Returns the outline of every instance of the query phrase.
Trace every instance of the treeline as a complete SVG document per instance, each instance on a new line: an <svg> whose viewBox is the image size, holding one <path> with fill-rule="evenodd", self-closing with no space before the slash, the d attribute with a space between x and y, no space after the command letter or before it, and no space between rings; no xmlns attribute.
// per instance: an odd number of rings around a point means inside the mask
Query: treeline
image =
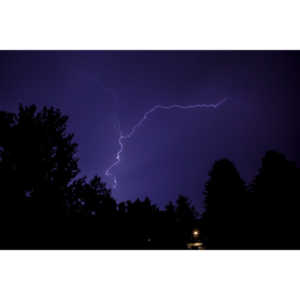
<svg viewBox="0 0 300 300"><path fill-rule="evenodd" d="M206 211L202 217L203 227L205 234L207 247L213 249L300 249L300 170L294 162L287 160L283 154L275 151L268 151L263 158L261 166L252 182L248 185L243 181L233 163L226 159L216 161L210 173L210 178L205 187L205 197Z"/></svg>
<svg viewBox="0 0 300 300"><path fill-rule="evenodd" d="M77 144L73 142L74 135L67 132L67 116L62 115L59 109L45 107L39 112L34 105L26 107L21 105L17 114L0 111L0 213L1 231L0 248L85 248L118 249L184 249L194 227L198 225L197 213L187 198L180 195L175 203L169 203L164 210L151 203L149 199L130 201L118 203L113 198L110 191L98 176L89 180L85 177L79 177L78 159L76 155Z"/></svg>
<svg viewBox="0 0 300 300"><path fill-rule="evenodd" d="M187 197L181 196L174 202L170 202L164 209L154 205L149 198L117 203L100 177L96 176L90 180L79 176L77 149L73 134L67 132L67 118L57 109L44 107L40 112L34 105L25 107L21 105L17 114L0 111L0 219L1 231L0 248L64 249L185 249L192 238L192 229L200 229L200 237L206 249L257 249L300 248L299 225L299 169L281 154L274 151L268 151L262 161L262 165L252 183L248 185L243 181L233 163L226 159L216 161L209 174L210 178L205 186L205 213L200 217Z"/></svg>

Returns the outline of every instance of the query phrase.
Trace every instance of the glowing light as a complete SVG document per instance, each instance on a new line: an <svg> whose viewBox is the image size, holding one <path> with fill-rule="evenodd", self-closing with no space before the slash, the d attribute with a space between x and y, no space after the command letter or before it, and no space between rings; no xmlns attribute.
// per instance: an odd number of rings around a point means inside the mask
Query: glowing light
<svg viewBox="0 0 300 300"><path fill-rule="evenodd" d="M196 238L199 234L199 231L198 230L194 230L193 233L193 234Z"/></svg>
<svg viewBox="0 0 300 300"><path fill-rule="evenodd" d="M121 155L124 149L124 141L129 139L133 136L136 131L146 120L150 114L151 114L157 110L161 109L162 110L183 109L186 110L190 109L211 108L215 109L217 108L225 102L227 101L227 98L225 98L216 104L203 104L187 105L187 106L175 104L167 106L168 105L156 105L146 112L140 120L140 121L135 124L132 128L128 134L123 135L120 129L120 126L118 127L119 131L119 135L118 142L120 147L116 154L115 158L115 162L105 171L105 175L113 178L113 189L117 188L118 182L117 183L117 178L111 171L113 168L120 164L121 160Z"/></svg>
<svg viewBox="0 0 300 300"><path fill-rule="evenodd" d="M196 243L188 243L187 246L188 249L203 249L203 243L199 242L194 242Z"/></svg>

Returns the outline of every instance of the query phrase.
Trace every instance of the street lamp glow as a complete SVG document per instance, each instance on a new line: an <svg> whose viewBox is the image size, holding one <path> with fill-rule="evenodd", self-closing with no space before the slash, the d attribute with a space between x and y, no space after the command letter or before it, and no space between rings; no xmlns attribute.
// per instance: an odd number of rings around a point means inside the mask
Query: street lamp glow
<svg viewBox="0 0 300 300"><path fill-rule="evenodd" d="M198 230L194 230L193 233L193 234L196 238L199 234L199 231Z"/></svg>

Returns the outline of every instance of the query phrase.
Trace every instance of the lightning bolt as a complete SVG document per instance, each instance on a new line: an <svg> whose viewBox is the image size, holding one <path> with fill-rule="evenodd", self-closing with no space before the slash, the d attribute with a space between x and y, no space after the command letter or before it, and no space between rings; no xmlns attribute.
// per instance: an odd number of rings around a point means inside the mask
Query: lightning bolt
<svg viewBox="0 0 300 300"><path fill-rule="evenodd" d="M132 128L128 134L123 135L120 128L120 124L118 122L119 136L118 141L119 145L119 149L116 154L115 158L115 162L105 171L105 175L108 177L112 177L113 179L113 189L117 188L118 182L117 183L117 178L113 173L112 175L111 170L121 163L121 155L124 149L124 141L129 139L134 135L136 131L147 119L149 115L160 109L163 110L182 109L186 110L190 109L211 108L215 109L219 107L221 105L229 99L225 98L216 104L202 104L188 105L186 106L175 104L167 106L165 105L156 105L146 112L145 112L143 116Z"/></svg>

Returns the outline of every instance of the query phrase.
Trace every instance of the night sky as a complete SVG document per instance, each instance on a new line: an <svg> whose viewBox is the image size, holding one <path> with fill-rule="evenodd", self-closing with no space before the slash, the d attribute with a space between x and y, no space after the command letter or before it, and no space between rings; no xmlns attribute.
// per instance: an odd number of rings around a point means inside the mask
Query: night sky
<svg viewBox="0 0 300 300"><path fill-rule="evenodd" d="M145 112L157 104L170 105L214 104L226 97L231 98L217 109L208 108L189 110L160 110L150 115L148 119L130 140L126 141L120 164L111 171L118 177L118 188L112 191L117 201L148 197L155 203L163 207L168 201L175 201L179 193L188 196L200 210L204 199L202 193L210 170L215 160L226 157L234 162L246 182L252 179L260 165L262 157L267 150L274 149L282 152L290 159L300 163L300 123L299 119L300 97L300 52L192 51L56 51L9 52L1 51L0 56L0 110L17 111L18 103L35 104L40 108L45 105L58 107L70 117L68 130L75 133L75 141L79 143L78 152L81 175L92 176L98 174L111 188L113 180L105 176L105 170L113 163L118 148L118 122L124 135L140 120Z"/></svg>

